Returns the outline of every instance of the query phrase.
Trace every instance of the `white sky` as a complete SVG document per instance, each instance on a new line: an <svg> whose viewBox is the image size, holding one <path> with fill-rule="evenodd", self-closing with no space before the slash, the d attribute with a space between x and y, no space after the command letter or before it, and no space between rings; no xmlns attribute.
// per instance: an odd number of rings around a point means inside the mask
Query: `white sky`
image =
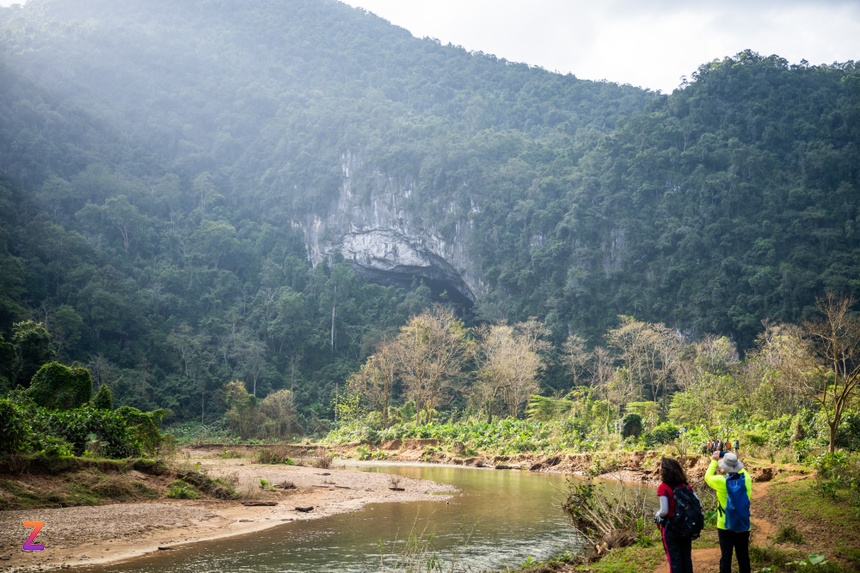
<svg viewBox="0 0 860 573"><path fill-rule="evenodd" d="M670 93L702 64L750 49L764 56L775 54L795 64L805 59L812 65L860 60L860 0L342 0L351 6L362 7L409 31L418 38L429 37L474 51L480 51L516 62L522 62L592 80L607 80Z"/></svg>
<svg viewBox="0 0 860 573"><path fill-rule="evenodd" d="M586 79L625 83L669 93L681 83L681 76L689 78L699 65L750 49L764 56L776 54L795 64L804 59L813 65L860 60L860 0L344 0L347 4L366 9L407 30L418 38L429 37L517 62L523 62ZM0 6L8 6L21 0L0 0Z"/></svg>

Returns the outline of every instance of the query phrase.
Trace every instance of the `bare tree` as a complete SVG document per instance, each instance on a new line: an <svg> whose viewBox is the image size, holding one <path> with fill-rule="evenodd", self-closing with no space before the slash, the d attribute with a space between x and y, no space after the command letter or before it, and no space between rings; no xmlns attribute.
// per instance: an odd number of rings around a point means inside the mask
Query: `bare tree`
<svg viewBox="0 0 860 573"><path fill-rule="evenodd" d="M757 337L756 348L747 355L742 372L748 391L753 398L756 409L765 416L777 416L798 411L810 402L807 379L810 371L815 371L816 365L809 343L801 327L789 324L773 324L765 323L765 330Z"/></svg>
<svg viewBox="0 0 860 573"><path fill-rule="evenodd" d="M623 323L617 328L609 331L606 336L608 344L618 350L627 378L621 384L630 388L635 392L630 398L638 400L643 396L642 388L647 386L650 390L650 399L655 399L656 389L653 372L656 368L657 359L653 337L653 333L647 324L632 317L623 315L619 317Z"/></svg>
<svg viewBox="0 0 860 573"><path fill-rule="evenodd" d="M367 400L375 410L379 411L381 415L383 428L387 428L389 424L389 410L393 389L397 374L397 358L395 342L389 341L383 341L378 347L375 353L371 355L358 371L351 375L347 382L347 391L357 394Z"/></svg>
<svg viewBox="0 0 860 573"><path fill-rule="evenodd" d="M607 398L607 393L605 389L611 384L615 371L611 354L607 348L603 347L596 347L592 352L592 382L594 386L600 390L604 398Z"/></svg>
<svg viewBox="0 0 860 573"><path fill-rule="evenodd" d="M823 315L820 319L802 324L809 339L812 351L818 363L818 369L806 378L810 391L824 411L830 432L828 451L834 452L837 431L845 408L860 382L860 318L850 310L855 301L852 297L839 297L830 292L825 296L817 300L817 309Z"/></svg>
<svg viewBox="0 0 860 573"><path fill-rule="evenodd" d="M531 395L539 390L537 376L545 365L539 353L548 347L542 338L546 333L545 327L533 318L528 321L512 326L503 323L487 327L480 332L481 346L479 361L477 392L481 394L488 407L492 408L494 398L499 397L505 405L509 416L516 417ZM492 417L492 410L487 414Z"/></svg>
<svg viewBox="0 0 860 573"><path fill-rule="evenodd" d="M589 361L591 360L591 353L588 352L585 346L585 340L577 335L570 335L563 345L563 355L566 360L573 378L573 386L579 386L582 382L582 378L587 371Z"/></svg>
<svg viewBox="0 0 860 573"><path fill-rule="evenodd" d="M453 312L440 305L436 305L411 319L400 331L395 340L395 354L398 374L405 386L407 396L414 401L420 417L426 422L432 421L433 412L437 406L441 405L454 381L462 376L462 368L472 349L466 338L466 330L462 322L454 316Z"/></svg>
<svg viewBox="0 0 860 573"><path fill-rule="evenodd" d="M648 338L654 346L654 353L657 359L656 367L652 378L655 382L654 387L659 389L662 402L661 407L664 414L668 412L668 407L667 403L670 386L681 366L684 347L684 343L679 333L660 323L655 325L649 325L652 335Z"/></svg>

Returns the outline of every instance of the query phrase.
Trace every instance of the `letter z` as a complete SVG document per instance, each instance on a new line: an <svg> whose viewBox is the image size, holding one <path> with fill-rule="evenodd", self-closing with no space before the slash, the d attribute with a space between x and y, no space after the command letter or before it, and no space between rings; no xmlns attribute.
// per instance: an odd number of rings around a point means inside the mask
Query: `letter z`
<svg viewBox="0 0 860 573"><path fill-rule="evenodd" d="M39 551L44 550L44 545L34 544L33 542L41 530L44 526L44 522L32 522L23 522L23 526L26 528L35 528L25 542L22 547L24 551Z"/></svg>

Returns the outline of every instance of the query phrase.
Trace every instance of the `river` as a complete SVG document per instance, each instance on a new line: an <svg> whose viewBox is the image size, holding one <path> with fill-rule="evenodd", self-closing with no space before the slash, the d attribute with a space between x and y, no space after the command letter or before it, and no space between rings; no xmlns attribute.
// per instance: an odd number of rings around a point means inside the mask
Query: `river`
<svg viewBox="0 0 860 573"><path fill-rule="evenodd" d="M439 568L433 571L464 572L503 571L508 567L515 568L529 558L543 560L567 551L576 552L582 542L559 507L566 489L566 478L562 475L433 465L407 465L376 463L357 466L363 471L392 473L454 485L459 490L448 501L372 504L357 512L282 525L256 534L196 544L168 552L162 552L125 563L84 569L83 571L153 573L277 572L282 573L362 573L382 571L427 571L426 560L435 557L439 559Z"/></svg>

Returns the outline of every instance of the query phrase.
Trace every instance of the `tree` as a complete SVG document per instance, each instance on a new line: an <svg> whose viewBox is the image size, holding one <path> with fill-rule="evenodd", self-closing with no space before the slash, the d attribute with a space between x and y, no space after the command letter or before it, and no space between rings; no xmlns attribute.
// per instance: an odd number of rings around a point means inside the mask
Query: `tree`
<svg viewBox="0 0 860 573"><path fill-rule="evenodd" d="M816 359L818 368L806 378L810 390L821 407L826 417L830 432L828 451L835 452L837 431L845 410L854 392L860 383L860 318L850 310L855 301L852 297L841 297L829 292L825 297L817 299L817 309L823 317L813 321L804 322L803 328L810 342L813 355Z"/></svg>
<svg viewBox="0 0 860 573"><path fill-rule="evenodd" d="M541 339L547 332L544 326L534 319L512 326L503 323L483 328L479 334L481 345L479 354L478 385L479 391L488 407L492 408L493 398L498 397L505 404L509 417L517 417L531 395L538 392L537 376L545 365L539 353L547 348L547 344ZM492 412L488 410L488 416L492 417Z"/></svg>
<svg viewBox="0 0 860 573"><path fill-rule="evenodd" d="M182 323L168 335L167 341L177 352L181 360L182 375L191 383L191 387L198 385L200 392L201 422L205 422L207 380L210 374L209 369L214 361L214 356L207 350L211 338L204 333L195 333L188 324Z"/></svg>
<svg viewBox="0 0 860 573"><path fill-rule="evenodd" d="M563 345L563 355L567 362L573 379L573 387L578 386L582 384L581 377L585 374L591 355L586 349L585 344L585 340L579 336L572 334L566 340Z"/></svg>
<svg viewBox="0 0 860 573"><path fill-rule="evenodd" d="M636 413L628 413L621 419L621 435L625 438L632 436L639 437L643 431L642 416Z"/></svg>
<svg viewBox="0 0 860 573"><path fill-rule="evenodd" d="M262 424L262 418L258 402L252 395L248 393L244 381L234 380L224 385L225 399L229 409L225 416L230 426L237 430L242 439L248 439L258 432Z"/></svg>
<svg viewBox="0 0 860 573"><path fill-rule="evenodd" d="M397 364L396 344L391 341L383 341L378 347L375 353L371 355L358 371L351 375L347 382L347 391L358 394L369 402L372 408L380 412L383 428L387 428L389 424L389 410L392 398L392 394L397 373Z"/></svg>
<svg viewBox="0 0 860 573"><path fill-rule="evenodd" d="M786 414L792 414L811 404L807 381L808 372L815 369L815 361L801 327L789 324L775 324L765 323L765 330L756 338L756 347L748 353L741 372L751 395L755 411L760 415L767 417L776 417Z"/></svg>
<svg viewBox="0 0 860 573"><path fill-rule="evenodd" d="M670 382L675 376L681 365L684 348L684 344L680 334L661 323L649 326L652 335L649 337L649 341L654 347L654 352L657 358L657 364L654 371L655 387L659 389L661 400L661 409L665 415L668 411L668 397L670 389ZM653 397L656 401L656 389Z"/></svg>
<svg viewBox="0 0 860 573"><path fill-rule="evenodd" d="M108 410L113 410L113 395L110 389L107 385L102 385L92 400L93 407L97 409Z"/></svg>
<svg viewBox="0 0 860 573"><path fill-rule="evenodd" d="M262 430L266 437L282 439L289 437L297 427L297 415L293 393L289 390L279 390L269 395L260 402L260 411L264 417Z"/></svg>
<svg viewBox="0 0 860 573"><path fill-rule="evenodd" d="M14 323L12 342L15 348L16 357L15 366L15 381L25 388L29 387L33 377L42 366L54 359L55 353L52 347L51 335L43 323L37 323L31 320Z"/></svg>
<svg viewBox="0 0 860 573"><path fill-rule="evenodd" d="M629 389L636 393L637 398L642 396L642 388L646 386L650 389L649 399L656 399L656 384L653 372L657 366L656 346L651 339L653 335L647 324L632 317L623 315L619 317L623 323L617 328L609 330L606 336L608 344L617 349L620 353L621 360L625 367L628 379Z"/></svg>
<svg viewBox="0 0 860 573"><path fill-rule="evenodd" d="M440 305L436 305L411 319L400 331L395 340L394 353L396 358L398 375L404 382L407 397L415 402L418 412L419 420L429 423L437 406L441 405L454 382L462 376L462 368L471 351L471 347L466 338L466 330L462 322L454 316L452 311Z"/></svg>

